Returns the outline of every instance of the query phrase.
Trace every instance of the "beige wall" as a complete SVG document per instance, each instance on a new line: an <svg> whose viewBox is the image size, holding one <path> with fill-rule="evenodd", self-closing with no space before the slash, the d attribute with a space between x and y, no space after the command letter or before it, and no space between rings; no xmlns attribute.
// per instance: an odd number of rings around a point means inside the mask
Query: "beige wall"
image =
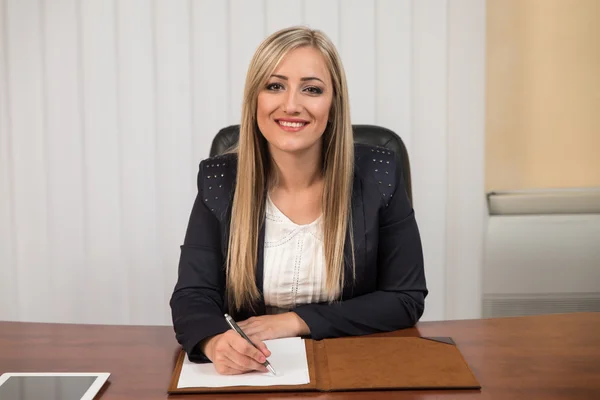
<svg viewBox="0 0 600 400"><path fill-rule="evenodd" d="M600 0L487 0L486 133L486 190L600 186Z"/></svg>

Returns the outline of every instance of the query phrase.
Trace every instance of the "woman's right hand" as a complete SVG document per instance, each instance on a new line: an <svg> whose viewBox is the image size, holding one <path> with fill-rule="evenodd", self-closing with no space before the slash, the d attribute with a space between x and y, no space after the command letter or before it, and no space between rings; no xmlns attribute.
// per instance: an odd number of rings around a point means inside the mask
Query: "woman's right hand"
<svg viewBox="0 0 600 400"><path fill-rule="evenodd" d="M256 342L257 349L249 343L237 333L231 329L221 334L216 335L206 340L203 344L201 348L204 353L213 363L218 373L225 375L229 375L240 374L252 371L268 372L268 369L262 365L271 354L263 342Z"/></svg>

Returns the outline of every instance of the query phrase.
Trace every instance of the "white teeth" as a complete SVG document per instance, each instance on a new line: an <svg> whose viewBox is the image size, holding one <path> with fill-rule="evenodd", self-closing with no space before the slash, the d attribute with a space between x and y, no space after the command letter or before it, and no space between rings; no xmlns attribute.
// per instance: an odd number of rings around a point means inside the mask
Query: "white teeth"
<svg viewBox="0 0 600 400"><path fill-rule="evenodd" d="M305 125L305 123L301 122L293 122L283 121L279 121L279 124L283 126L297 128L301 127Z"/></svg>

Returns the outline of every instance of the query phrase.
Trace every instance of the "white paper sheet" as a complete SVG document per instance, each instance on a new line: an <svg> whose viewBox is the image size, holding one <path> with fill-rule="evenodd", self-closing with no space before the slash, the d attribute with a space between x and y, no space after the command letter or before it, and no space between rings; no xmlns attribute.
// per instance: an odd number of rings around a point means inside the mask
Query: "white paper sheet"
<svg viewBox="0 0 600 400"><path fill-rule="evenodd" d="M215 369L212 363L199 364L190 362L186 353L178 383L178 388L201 387L259 386L288 385L306 384L310 382L307 358L304 340L298 337L263 341L271 352L271 356L267 358L277 373L276 377L270 373L254 372L238 375L220 375Z"/></svg>

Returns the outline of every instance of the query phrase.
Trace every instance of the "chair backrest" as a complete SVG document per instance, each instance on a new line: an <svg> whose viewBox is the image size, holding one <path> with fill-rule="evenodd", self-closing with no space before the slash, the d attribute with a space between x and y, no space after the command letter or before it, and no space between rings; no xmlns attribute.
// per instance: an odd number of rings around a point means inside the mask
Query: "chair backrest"
<svg viewBox="0 0 600 400"><path fill-rule="evenodd" d="M398 163L401 167L408 196L412 204L412 194L410 164L407 150L401 138L395 133L389 129L373 125L353 125L354 139L356 143L375 145L389 149L395 152ZM210 151L210 157L222 154L236 144L239 139L239 125L231 125L220 130L213 140Z"/></svg>

